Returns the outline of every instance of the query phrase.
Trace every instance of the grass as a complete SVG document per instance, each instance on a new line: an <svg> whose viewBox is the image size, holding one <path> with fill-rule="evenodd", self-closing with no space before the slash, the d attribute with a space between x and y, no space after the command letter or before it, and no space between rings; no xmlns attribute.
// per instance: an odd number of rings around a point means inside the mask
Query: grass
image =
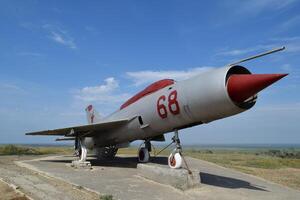
<svg viewBox="0 0 300 200"><path fill-rule="evenodd" d="M237 167L249 167L267 169L293 168L300 169L300 159L296 158L284 158L273 156L262 154L258 154L257 152L249 151L225 150L220 150L212 151L212 153L207 153L203 151L188 150L183 153L188 156L204 160L218 164L223 166L232 168Z"/></svg>

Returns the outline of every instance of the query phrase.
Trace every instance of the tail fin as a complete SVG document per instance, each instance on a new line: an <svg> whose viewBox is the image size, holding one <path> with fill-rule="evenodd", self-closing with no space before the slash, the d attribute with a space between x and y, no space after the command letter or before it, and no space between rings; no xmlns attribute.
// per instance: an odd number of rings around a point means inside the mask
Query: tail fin
<svg viewBox="0 0 300 200"><path fill-rule="evenodd" d="M85 112L86 110L88 124L93 124L98 122L102 119L101 118L98 112L94 109L93 105L90 105L86 107Z"/></svg>

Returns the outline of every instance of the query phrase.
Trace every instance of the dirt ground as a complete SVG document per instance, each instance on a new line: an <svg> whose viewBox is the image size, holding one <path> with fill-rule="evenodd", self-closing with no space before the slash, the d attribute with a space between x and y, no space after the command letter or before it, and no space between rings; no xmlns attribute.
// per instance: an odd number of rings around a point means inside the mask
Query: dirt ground
<svg viewBox="0 0 300 200"><path fill-rule="evenodd" d="M14 189L11 187L6 183L0 180L0 192L1 196L0 199L3 200L29 200L25 195L18 192Z"/></svg>

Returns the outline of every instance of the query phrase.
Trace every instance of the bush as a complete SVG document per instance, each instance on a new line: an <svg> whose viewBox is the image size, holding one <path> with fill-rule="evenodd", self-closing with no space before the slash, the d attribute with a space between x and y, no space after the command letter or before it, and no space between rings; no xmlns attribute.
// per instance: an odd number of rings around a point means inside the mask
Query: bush
<svg viewBox="0 0 300 200"><path fill-rule="evenodd" d="M300 151L297 151L293 149L289 150L270 150L264 153L263 154L275 157L286 158L296 159L300 159Z"/></svg>
<svg viewBox="0 0 300 200"><path fill-rule="evenodd" d="M100 198L100 200L113 200L113 196L111 195L101 195Z"/></svg>

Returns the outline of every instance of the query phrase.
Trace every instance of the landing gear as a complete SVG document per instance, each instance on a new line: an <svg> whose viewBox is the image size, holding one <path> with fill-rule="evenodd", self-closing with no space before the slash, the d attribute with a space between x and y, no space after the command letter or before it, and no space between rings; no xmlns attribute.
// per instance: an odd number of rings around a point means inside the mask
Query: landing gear
<svg viewBox="0 0 300 200"><path fill-rule="evenodd" d="M87 154L87 150L85 145L84 142L80 141L81 151L80 160L78 161L83 162L87 161L86 160Z"/></svg>
<svg viewBox="0 0 300 200"><path fill-rule="evenodd" d="M154 157L155 157L161 153L163 151L169 147L174 143L175 144L175 148L169 156L168 159L168 163L169 167L173 169L177 169L182 168L184 162L184 164L189 174L192 174L191 170L190 170L184 157L183 158L181 143L180 145L180 140L178 134L178 130L174 130L174 135L172 138L172 142L164 148L157 153L154 153ZM151 144L149 140L146 140L140 147L138 153L138 161L144 163L149 161L150 160L150 156L149 152L151 152Z"/></svg>
<svg viewBox="0 0 300 200"><path fill-rule="evenodd" d="M175 153L172 152L169 156L168 159L168 164L170 168L174 169L178 169L182 167L182 158L181 154L177 152Z"/></svg>
<svg viewBox="0 0 300 200"><path fill-rule="evenodd" d="M148 141L143 142L145 143L141 145L138 151L138 161L142 163L144 163L149 162L150 158L150 153L148 152L151 152L151 145L150 141L146 140ZM145 146L142 146L143 145Z"/></svg>
<svg viewBox="0 0 300 200"><path fill-rule="evenodd" d="M182 167L183 161L182 152L182 148L180 142L180 140L178 136L178 132L179 131L175 130L173 138L172 139L174 144L175 142L176 146L176 147L169 156L168 159L168 164L170 168L174 169L178 169Z"/></svg>
<svg viewBox="0 0 300 200"><path fill-rule="evenodd" d="M80 141L78 136L75 137L74 148L74 154L73 155L77 157L80 157L81 153Z"/></svg>
<svg viewBox="0 0 300 200"><path fill-rule="evenodd" d="M76 149L75 154L79 154L77 155L81 158L78 160L73 160L71 166L77 168L86 168L91 169L91 163L88 161L86 161L87 155L87 149L85 143L81 137L80 139L79 137L78 142L76 145Z"/></svg>
<svg viewBox="0 0 300 200"><path fill-rule="evenodd" d="M100 160L112 160L115 156L118 150L119 149L115 147L117 146L106 146L108 147L96 148L95 150L96 156L97 154L97 159Z"/></svg>

